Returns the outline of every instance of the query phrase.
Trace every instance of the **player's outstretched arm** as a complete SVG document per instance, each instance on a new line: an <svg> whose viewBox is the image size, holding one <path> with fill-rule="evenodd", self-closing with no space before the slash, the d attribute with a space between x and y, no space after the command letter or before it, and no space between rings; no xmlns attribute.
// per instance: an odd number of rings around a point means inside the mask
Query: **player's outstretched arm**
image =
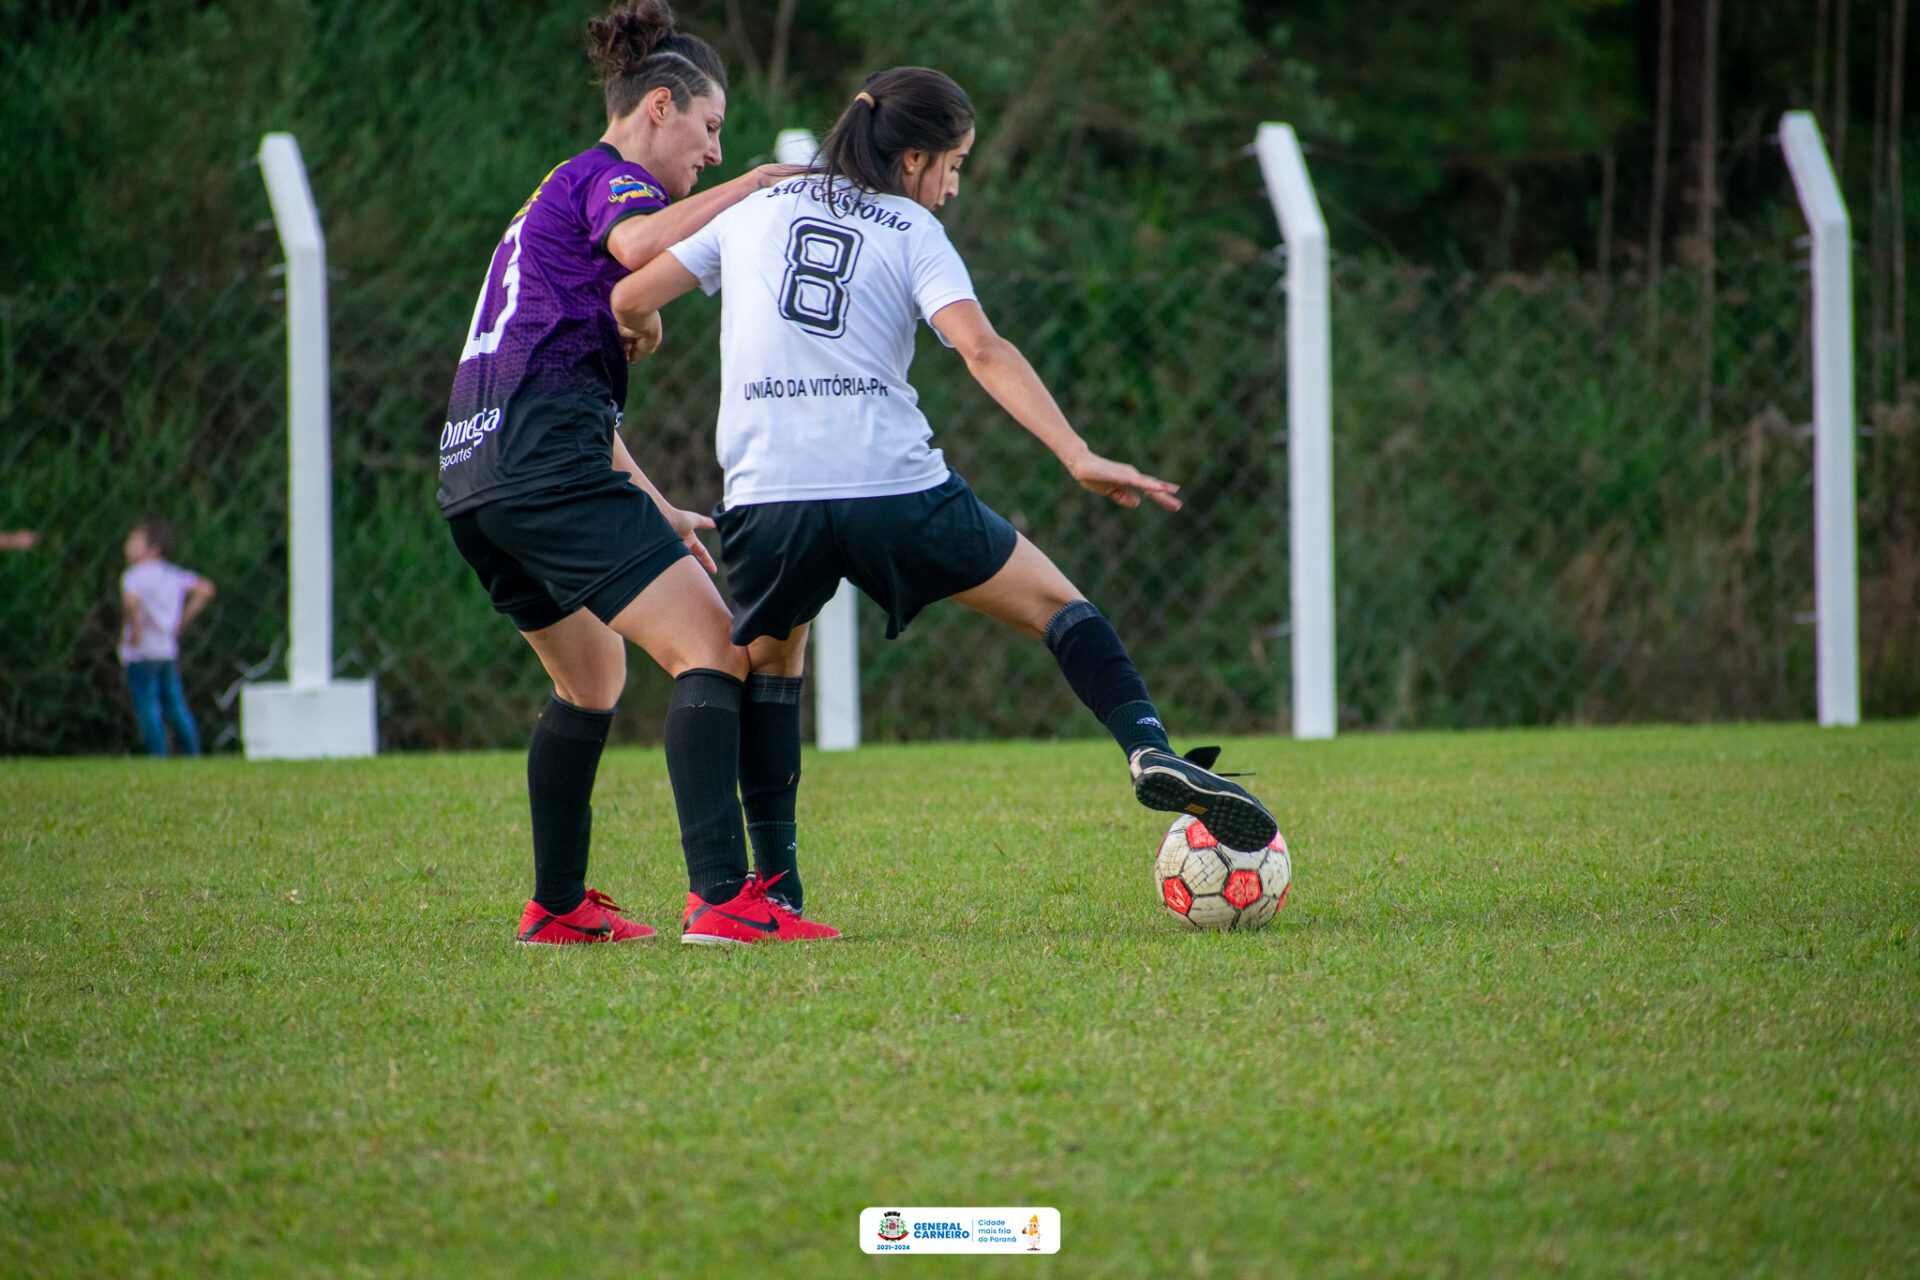
<svg viewBox="0 0 1920 1280"><path fill-rule="evenodd" d="M626 330L641 333L659 329L658 312L665 305L697 286L699 280L671 254L663 254L615 286L610 303L616 321Z"/></svg>
<svg viewBox="0 0 1920 1280"><path fill-rule="evenodd" d="M1048 447L1085 489L1110 498L1122 507L1138 507L1142 493L1166 510L1179 510L1178 485L1145 474L1130 465L1099 456L1076 433L1029 362L1013 343L998 335L977 302L970 300L946 305L931 318L932 325L955 347L978 382L1013 418Z"/></svg>
<svg viewBox="0 0 1920 1280"><path fill-rule="evenodd" d="M645 491L668 522L681 537L694 556L710 574L717 572L717 564L698 536L698 530L715 528L714 520L703 514L675 507L667 501L634 460L622 437L615 431L612 449L612 464L614 468L627 474L631 482Z"/></svg>
<svg viewBox="0 0 1920 1280"><path fill-rule="evenodd" d="M653 213L625 218L608 235L607 248L612 257L631 270L638 269L655 260L667 248L699 230L719 214L753 193L804 170L791 166L764 164L726 183L689 196Z"/></svg>

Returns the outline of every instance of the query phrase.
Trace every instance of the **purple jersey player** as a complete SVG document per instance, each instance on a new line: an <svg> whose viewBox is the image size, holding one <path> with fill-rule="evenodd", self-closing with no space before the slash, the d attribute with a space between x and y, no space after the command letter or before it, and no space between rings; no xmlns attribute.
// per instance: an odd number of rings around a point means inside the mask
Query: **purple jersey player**
<svg viewBox="0 0 1920 1280"><path fill-rule="evenodd" d="M626 219L663 210L671 199L655 176L605 141L552 169L512 219L494 257L465 342L440 443L440 506L449 518L494 500L535 492L576 473L584 465L605 470L627 388L626 355L604 300L626 269L607 250L610 234Z"/></svg>
<svg viewBox="0 0 1920 1280"><path fill-rule="evenodd" d="M837 936L771 903L749 868L736 785L746 653L729 642L730 615L708 575L715 565L696 535L713 521L669 504L638 467L616 430L627 389L626 361L657 347L660 329L620 330L608 308L613 284L727 208L789 172L769 166L691 198L700 170L721 160L719 137L726 106L724 66L708 43L677 31L665 0L631 0L589 24L590 51L602 74L609 126L596 146L552 169L514 215L497 247L467 333L439 447L439 502L456 544L501 612L523 633L553 680L553 695L536 724L527 764L536 882L518 929L521 943L566 944L644 939L655 930L622 918L611 898L586 886L593 781L625 674L625 640L638 645L675 678L665 729L665 748L689 874L690 893L725 929L688 927L683 942L771 940Z"/></svg>

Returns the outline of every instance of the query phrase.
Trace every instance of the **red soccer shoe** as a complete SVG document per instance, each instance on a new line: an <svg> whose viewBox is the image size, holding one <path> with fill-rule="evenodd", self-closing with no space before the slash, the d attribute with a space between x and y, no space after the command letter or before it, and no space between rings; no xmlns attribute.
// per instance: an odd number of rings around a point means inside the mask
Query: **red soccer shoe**
<svg viewBox="0 0 1920 1280"><path fill-rule="evenodd" d="M556 916L530 900L522 917L517 941L523 945L569 945L605 942L627 942L653 938L657 931L646 925L626 920L618 913L621 909L611 898L597 890L587 889L585 900L573 911L563 916Z"/></svg>
<svg viewBox="0 0 1920 1280"><path fill-rule="evenodd" d="M683 921L682 943L693 945L755 944L760 942L825 940L841 937L839 930L805 920L767 895L767 883L751 875L737 895L729 901L711 905L690 891Z"/></svg>

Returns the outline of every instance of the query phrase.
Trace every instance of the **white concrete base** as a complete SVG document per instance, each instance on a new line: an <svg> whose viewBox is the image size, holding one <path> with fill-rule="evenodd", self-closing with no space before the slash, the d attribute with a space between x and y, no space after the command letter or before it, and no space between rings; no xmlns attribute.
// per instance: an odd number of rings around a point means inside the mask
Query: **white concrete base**
<svg viewBox="0 0 1920 1280"><path fill-rule="evenodd" d="M277 683L247 684L241 689L241 716L244 753L249 760L372 756L376 754L377 717L374 681L368 680L333 680L324 685L303 688Z"/></svg>

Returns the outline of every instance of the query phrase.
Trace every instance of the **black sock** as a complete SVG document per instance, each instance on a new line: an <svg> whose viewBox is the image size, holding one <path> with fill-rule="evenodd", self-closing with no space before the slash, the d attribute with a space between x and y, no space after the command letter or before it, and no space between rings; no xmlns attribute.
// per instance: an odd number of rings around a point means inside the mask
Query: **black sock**
<svg viewBox="0 0 1920 1280"><path fill-rule="evenodd" d="M800 704L804 678L755 673L748 678L741 713L740 788L756 873L764 882L782 876L772 892L786 899L796 912L803 909L803 887L797 867L796 797L801 765Z"/></svg>
<svg viewBox="0 0 1920 1280"><path fill-rule="evenodd" d="M1149 699L1121 704L1102 722L1129 760L1140 749L1151 747L1171 752L1171 745L1155 706Z"/></svg>
<svg viewBox="0 0 1920 1280"><path fill-rule="evenodd" d="M675 798L691 891L707 902L723 902L735 895L748 878L749 866L737 791L742 680L717 670L696 668L684 672L675 679L666 719L664 741L667 766Z"/></svg>
<svg viewBox="0 0 1920 1280"><path fill-rule="evenodd" d="M558 916L574 911L584 899L591 826L590 801L597 769L614 713L578 708L554 696L539 716L528 755L528 782L535 867L534 902Z"/></svg>
<svg viewBox="0 0 1920 1280"><path fill-rule="evenodd" d="M1045 628L1045 641L1075 693L1103 724L1129 758L1139 748L1150 746L1171 750L1166 733L1144 683L1116 633L1099 611L1086 600L1075 600L1059 610Z"/></svg>

